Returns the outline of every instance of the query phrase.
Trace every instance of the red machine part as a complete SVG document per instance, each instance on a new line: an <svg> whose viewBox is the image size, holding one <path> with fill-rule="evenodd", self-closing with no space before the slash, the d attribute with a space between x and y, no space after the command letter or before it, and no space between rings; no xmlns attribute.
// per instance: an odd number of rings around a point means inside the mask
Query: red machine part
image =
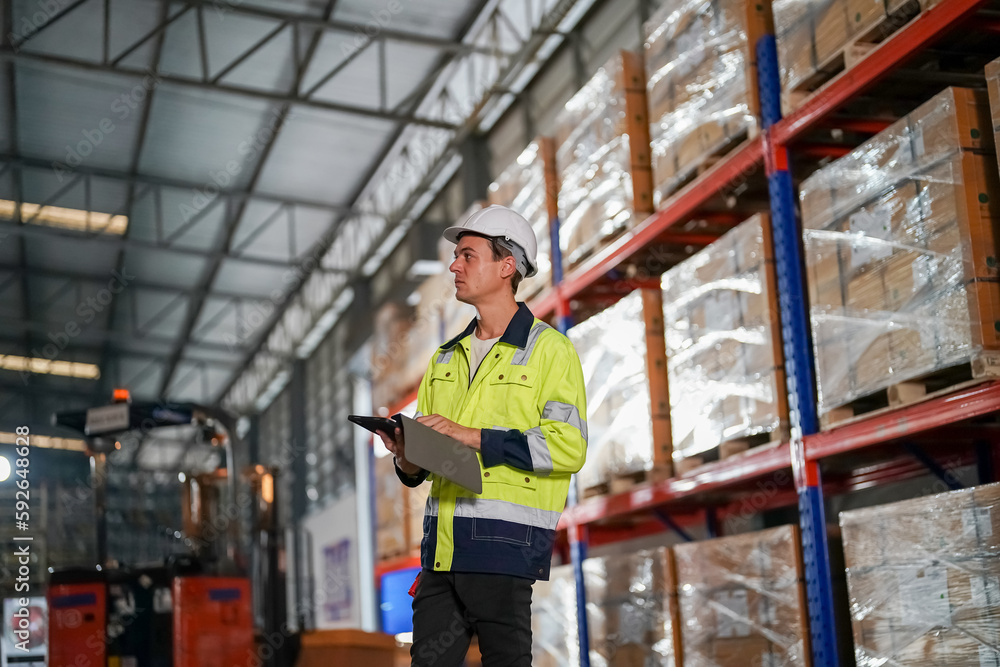
<svg viewBox="0 0 1000 667"><path fill-rule="evenodd" d="M175 667L226 667L263 662L255 651L249 580L239 578L211 577L178 577L173 583L174 622L173 629L173 663Z"/></svg>
<svg viewBox="0 0 1000 667"><path fill-rule="evenodd" d="M48 592L49 620L49 653L48 664L52 667L103 667L106 663L106 591L104 582L53 585Z"/></svg>

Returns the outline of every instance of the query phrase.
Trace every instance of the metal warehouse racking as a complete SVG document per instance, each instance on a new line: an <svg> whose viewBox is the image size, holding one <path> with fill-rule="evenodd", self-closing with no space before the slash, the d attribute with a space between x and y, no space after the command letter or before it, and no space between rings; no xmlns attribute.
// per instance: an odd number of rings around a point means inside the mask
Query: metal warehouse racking
<svg viewBox="0 0 1000 667"><path fill-rule="evenodd" d="M650 276L635 277L622 269L640 259L655 242L709 243L695 234L671 231L702 213L711 198L756 175L764 166L772 216L792 430L790 441L703 466L689 475L640 486L626 492L578 501L566 510L560 525L575 553L572 559L578 577L587 542L600 543L641 535L658 528L661 522L690 539L672 515L702 513L710 535L716 535L719 518L751 497L757 510L798 504L806 578L814 666L834 666L839 662L823 496L925 474L929 470L953 488L958 485L945 466L977 463L981 483L993 480L1000 455L994 433L968 421L1000 411L1000 382L991 381L955 390L920 403L896 409L881 410L825 432L819 430L799 222L797 218L797 196L790 167L797 150L837 156L839 147L801 145L808 133L915 56L967 22L988 4L982 0L946 0L926 10L876 47L864 59L831 80L786 118L781 116L777 54L774 35L763 36L756 44L763 133L742 145L664 203L662 209L559 279L531 305L537 317L561 319L562 329L574 305L605 304L635 287L648 286ZM999 23L993 14L978 15L975 30L996 33ZM652 515L647 524L616 525L613 520L643 514ZM783 471L791 485L764 485L765 477ZM885 126L862 119L853 128L874 133ZM844 455L851 455L862 465L842 471ZM581 614L581 645L587 636L585 614ZM927 436L950 444L946 449L926 441ZM581 665L589 667L587 651L581 649ZM553 235L558 234L558 220L553 220Z"/></svg>
<svg viewBox="0 0 1000 667"><path fill-rule="evenodd" d="M876 411L826 431L820 431L798 209L792 169L796 158L837 157L850 150L851 144L830 145L815 141L816 128L836 128L865 137L887 128L888 121L834 116L913 59L965 25L985 35L1000 32L1000 13L988 11L988 0L941 0L889 36L859 62L830 80L787 117L782 117L776 43L773 33L761 37L756 44L762 132L743 143L668 199L658 211L564 275L558 255L559 219L551 219L554 282L530 304L537 317L553 321L565 333L576 314L585 317L637 288L659 286L659 273L668 268L650 252L659 244L702 246L711 243L718 235L680 228L691 219L708 219L724 228L742 220L717 202L738 190L762 198L772 217L791 422L790 441L752 449L742 455L706 464L683 476L642 484L626 492L576 500L574 492L560 523L559 551L574 565L578 591L582 593L582 564L587 547L646 535L669 528L688 541L685 523L703 522L713 538L723 517L750 509L755 512L798 505L807 588L813 664L817 667L840 665L824 504L825 497L933 473L949 488L960 486L949 470L956 466L977 465L980 483L995 481L1000 452L995 428L970 421L1000 412L1000 380L963 385L916 404ZM419 564L419 558L407 557L379 563L376 574ZM581 646L587 646L585 598L578 594ZM581 650L581 667L589 667L589 652Z"/></svg>

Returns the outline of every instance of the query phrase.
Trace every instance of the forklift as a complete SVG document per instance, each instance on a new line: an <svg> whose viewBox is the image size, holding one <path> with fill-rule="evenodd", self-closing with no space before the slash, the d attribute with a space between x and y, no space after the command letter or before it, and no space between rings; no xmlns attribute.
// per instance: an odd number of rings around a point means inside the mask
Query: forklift
<svg viewBox="0 0 1000 667"><path fill-rule="evenodd" d="M126 390L115 390L111 404L82 411L55 414L53 422L84 434L91 460L97 519L98 562L92 566L51 572L48 587L49 667L230 667L234 665L269 667L293 663L294 637L288 637L278 649L261 641L281 631L286 606L283 546L277 523L274 477L277 471L260 465L246 466L237 476L234 456L235 422L229 415L191 404L133 403ZM106 505L108 456L123 435L138 428L147 434L158 428L183 426L199 429L198 437L223 451L221 466L211 473L180 475L185 543L190 545L191 554L174 555L157 564L120 564L108 559ZM249 527L249 539L241 542Z"/></svg>

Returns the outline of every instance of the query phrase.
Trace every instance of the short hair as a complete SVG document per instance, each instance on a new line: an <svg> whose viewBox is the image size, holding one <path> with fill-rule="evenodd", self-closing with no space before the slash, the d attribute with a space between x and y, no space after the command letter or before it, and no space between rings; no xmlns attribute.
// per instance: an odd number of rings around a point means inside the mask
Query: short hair
<svg viewBox="0 0 1000 667"><path fill-rule="evenodd" d="M493 261L500 261L508 257L513 257L512 252L501 244L497 238L480 234L473 232L463 232L458 236L459 241L463 236L470 235L486 239L489 244ZM517 290L523 278L516 268L511 278L512 292L516 295Z"/></svg>

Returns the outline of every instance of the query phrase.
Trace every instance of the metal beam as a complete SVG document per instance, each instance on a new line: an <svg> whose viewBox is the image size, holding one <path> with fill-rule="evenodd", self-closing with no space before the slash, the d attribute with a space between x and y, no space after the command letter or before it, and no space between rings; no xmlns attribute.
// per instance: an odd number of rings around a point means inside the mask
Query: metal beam
<svg viewBox="0 0 1000 667"><path fill-rule="evenodd" d="M155 241L150 241L109 234L91 234L44 225L30 224L19 224L0 218L0 234L8 234L20 237L31 237L47 239L58 237L83 244L91 243L122 248L142 249L207 259L220 262L225 259L241 262L251 265L281 269L295 268L299 263L253 256L230 254L222 251L190 246L175 246ZM331 273L342 272L337 269L323 269Z"/></svg>
<svg viewBox="0 0 1000 667"><path fill-rule="evenodd" d="M208 7L214 9L221 15L228 13L287 23L297 27L305 27L351 35L365 39L369 39L375 36L381 39L418 45L458 54L477 53L485 55L495 55L494 51L488 48L403 30L392 29L375 20L364 23L360 23L330 18L325 20L320 17L284 12L247 5L240 1L222 2L215 0L186 0L181 4L190 7ZM50 19L34 33L26 38L18 41L14 46L18 48L53 24L74 9L89 0L78 0ZM375 24L377 31L370 30Z"/></svg>
<svg viewBox="0 0 1000 667"><path fill-rule="evenodd" d="M295 300L293 295L279 303L275 312L262 329L266 333L259 341L255 349L249 354L239 370L233 377L220 394L220 400L224 399L233 389L242 376L248 371L256 356L265 350L270 337L290 306ZM371 180L376 176L400 139L404 128L400 127L394 133L392 137L369 171L361 181L361 186L355 190L350 199L353 207L357 205ZM403 102L410 105L409 110L417 108L432 88L437 78L447 67L454 58L449 56L443 56L422 83L415 88L423 93L418 96L411 95ZM337 239L337 231L350 219L346 216L338 221L337 227L318 244L317 257L324 257ZM463 41L468 33L491 0L482 0L469 23L461 27L459 41ZM307 274L300 285L299 290L309 276ZM442 162L447 162L446 158L442 158ZM358 262L360 267L364 262Z"/></svg>
<svg viewBox="0 0 1000 667"><path fill-rule="evenodd" d="M140 342L161 345L174 349L177 342L175 338L148 334L140 336L107 329L99 329L89 325L79 336L86 338L98 338L102 341L108 341L120 344L124 344ZM0 323L0 337L5 332L34 333L42 335L53 334L62 330L66 323L57 323L34 321L14 320L8 319ZM230 353L238 353L245 352L247 348L235 345L205 341L188 341L187 347L211 351Z"/></svg>
<svg viewBox="0 0 1000 667"><path fill-rule="evenodd" d="M71 281L81 284L106 285L108 281L107 276L96 276L92 274L42 267L23 268L18 266L0 264L0 274L10 273L12 279L21 275L26 271L33 277L39 277ZM128 280L128 285L135 288L169 295L184 294L190 295L195 293L194 289L170 284L166 282L153 281L136 278ZM234 292L224 290L212 289L210 296L226 299L239 300L250 303L268 303L268 296ZM0 286L0 293L3 289L5 281Z"/></svg>
<svg viewBox="0 0 1000 667"><path fill-rule="evenodd" d="M215 190L215 184L207 181L194 181L129 172L83 165L75 167L64 167L67 173L118 181L129 185L140 184L160 188L169 188L192 191L204 191L210 187ZM296 197L277 196L259 192L251 192L247 189L235 188L219 188L216 198L238 200L250 199L265 202L313 208L334 213L349 213L353 210L350 206ZM0 164L10 165L17 169L37 169L50 171L57 167L64 168L56 161L20 156L9 153L0 153Z"/></svg>
<svg viewBox="0 0 1000 667"><path fill-rule="evenodd" d="M138 134L130 160L129 175L133 177L138 174L140 161L147 134L150 116L157 89L153 88L146 96L141 114ZM105 369L109 368L113 347L110 341L106 341L101 356L99 367L101 371L101 384L104 395L109 395L113 380ZM110 6L105 4L104 49L103 63L109 60L109 18ZM153 70L159 69L159 64L162 54L165 33L161 33L155 46L152 65ZM125 209L131 217L136 196L137 184L133 181L129 186ZM119 299L113 299L109 306L109 311L107 321L110 328L114 329ZM125 270L126 251L124 247L119 247L115 270L120 274ZM169 12L169 5L161 5L160 19L162 23ZM129 239L135 226L130 224L126 228L122 238ZM157 216L161 211L157 210Z"/></svg>
<svg viewBox="0 0 1000 667"><path fill-rule="evenodd" d="M315 99L292 93L276 92L225 83L213 83L166 73L154 73L156 80L174 85L241 97L285 104L292 104L329 112L366 117L398 123L404 123L451 130L458 129L452 123L411 114L403 114L388 110ZM24 52L13 52L9 47L0 50L0 60L46 65L65 69L145 78L152 74L147 70L119 65L110 65L62 56Z"/></svg>
<svg viewBox="0 0 1000 667"><path fill-rule="evenodd" d="M195 327L200 317L211 286L214 282L222 265L221 258L215 258L202 276L201 286L194 298L194 305L188 309L179 340L176 344L166 372L162 378L159 395L165 398L172 381L179 359L188 339L193 336ZM262 150L249 181L248 189L253 192L256 188L269 157L284 127L292 104L285 103L277 115L277 120L270 138ZM298 91L309 67L313 60L322 36L321 32L316 31L312 36L305 55L295 75L292 90ZM219 247L224 254L230 252L234 236L247 207L244 200L222 230L222 239ZM324 19L329 19L332 15L338 0L328 0L324 12Z"/></svg>

